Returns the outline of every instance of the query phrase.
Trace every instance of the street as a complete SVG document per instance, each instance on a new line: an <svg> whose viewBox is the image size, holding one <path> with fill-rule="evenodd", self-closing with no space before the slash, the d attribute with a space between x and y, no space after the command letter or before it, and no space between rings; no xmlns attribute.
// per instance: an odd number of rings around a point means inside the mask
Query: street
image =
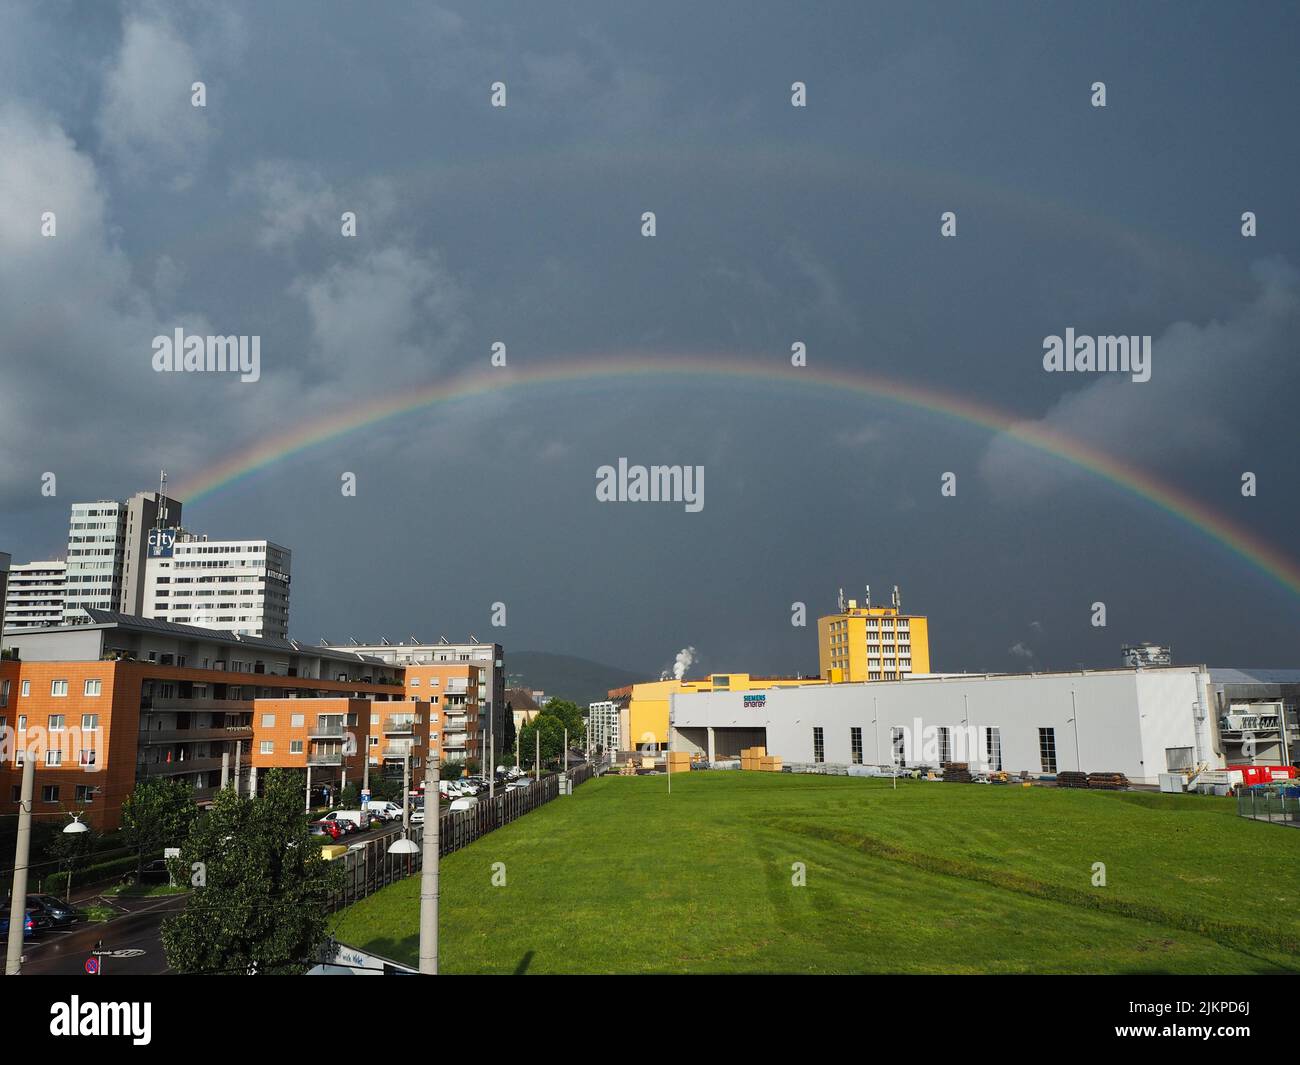
<svg viewBox="0 0 1300 1065"><path fill-rule="evenodd" d="M78 922L66 931L49 930L26 942L24 948L23 973L33 975L62 975L85 974L85 963L102 939L102 950L116 952L99 958L102 974L160 975L169 972L162 945L160 933L162 922L167 915L184 908L187 895L169 895L160 897L128 898L113 901L128 912L107 922Z"/></svg>

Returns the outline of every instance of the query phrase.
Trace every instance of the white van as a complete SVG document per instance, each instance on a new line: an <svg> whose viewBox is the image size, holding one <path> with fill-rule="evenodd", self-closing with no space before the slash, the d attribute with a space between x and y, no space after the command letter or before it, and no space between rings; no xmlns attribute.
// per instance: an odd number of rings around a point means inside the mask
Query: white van
<svg viewBox="0 0 1300 1065"><path fill-rule="evenodd" d="M368 823L364 818L360 810L334 810L325 815L322 820L348 821L353 823L358 830L366 828Z"/></svg>
<svg viewBox="0 0 1300 1065"><path fill-rule="evenodd" d="M402 815L402 807L394 802L383 800L372 800L367 803L367 811L385 821L391 821L400 819Z"/></svg>
<svg viewBox="0 0 1300 1065"><path fill-rule="evenodd" d="M454 800L449 807L450 811L467 811L471 810L477 805L478 801L476 797L470 796L463 796Z"/></svg>

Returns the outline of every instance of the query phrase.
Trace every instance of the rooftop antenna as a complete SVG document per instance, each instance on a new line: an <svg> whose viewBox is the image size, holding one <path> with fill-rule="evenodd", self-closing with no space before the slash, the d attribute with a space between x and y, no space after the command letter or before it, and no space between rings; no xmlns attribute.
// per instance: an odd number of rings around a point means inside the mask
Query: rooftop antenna
<svg viewBox="0 0 1300 1065"><path fill-rule="evenodd" d="M901 597L898 585L894 585L892 593L892 604L895 610L901 612Z"/></svg>
<svg viewBox="0 0 1300 1065"><path fill-rule="evenodd" d="M469 638L471 643L478 643L477 637L473 633L469 633Z"/></svg>
<svg viewBox="0 0 1300 1065"><path fill-rule="evenodd" d="M865 605L868 610L871 608L871 592L870 585L869 583L865 585Z"/></svg>
<svg viewBox="0 0 1300 1065"><path fill-rule="evenodd" d="M319 645L322 646L328 646L328 642L326 638L322 635L320 638Z"/></svg>
<svg viewBox="0 0 1300 1065"><path fill-rule="evenodd" d="M380 640L381 645L386 646L390 645L389 639L385 636L381 636L381 642Z"/></svg>
<svg viewBox="0 0 1300 1065"><path fill-rule="evenodd" d="M408 638L412 644L419 645L420 642L417 637L413 634L408 634Z"/></svg>
<svg viewBox="0 0 1300 1065"><path fill-rule="evenodd" d="M439 635L439 643L445 645L449 644L449 642L445 635Z"/></svg>
<svg viewBox="0 0 1300 1065"><path fill-rule="evenodd" d="M349 636L349 642L355 646L359 645L359 641L353 636Z"/></svg>
<svg viewBox="0 0 1300 1065"><path fill-rule="evenodd" d="M167 477L165 469L160 470L160 478L156 514L156 528L159 532L164 526L164 521L167 516L167 509L164 501L167 481Z"/></svg>
<svg viewBox="0 0 1300 1065"><path fill-rule="evenodd" d="M845 601L843 588L841 587L838 594L838 610L841 614L845 612Z"/></svg>

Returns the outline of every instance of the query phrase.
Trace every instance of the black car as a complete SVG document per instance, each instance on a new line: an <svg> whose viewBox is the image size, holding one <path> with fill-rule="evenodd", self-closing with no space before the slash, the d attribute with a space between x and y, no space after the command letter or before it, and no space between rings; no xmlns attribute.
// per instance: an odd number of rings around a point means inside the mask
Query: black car
<svg viewBox="0 0 1300 1065"><path fill-rule="evenodd" d="M155 859L144 866L140 876L140 883L145 884L169 884L171 880L166 859Z"/></svg>
<svg viewBox="0 0 1300 1065"><path fill-rule="evenodd" d="M51 928L64 928L73 924L76 919L76 911L69 903L47 894L28 894L26 898L27 908L40 928L42 916L47 919Z"/></svg>

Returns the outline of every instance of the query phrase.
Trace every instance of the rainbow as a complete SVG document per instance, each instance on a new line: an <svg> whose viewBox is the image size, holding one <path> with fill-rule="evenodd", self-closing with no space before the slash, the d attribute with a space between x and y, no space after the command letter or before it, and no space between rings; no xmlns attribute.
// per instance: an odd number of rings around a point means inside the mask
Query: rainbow
<svg viewBox="0 0 1300 1065"><path fill-rule="evenodd" d="M1191 526L1295 594L1300 595L1300 565L1266 540L1181 490L1080 440L1023 420L1021 416L941 390L858 371L790 366L784 362L732 356L632 355L550 361L528 368L491 368L344 408L303 422L234 453L177 485L173 494L189 506L294 455L363 429L427 408L485 396L546 387L597 385L611 380L684 378L693 381L742 381L861 396L948 417L997 433L1004 433L1026 446L1089 472Z"/></svg>

